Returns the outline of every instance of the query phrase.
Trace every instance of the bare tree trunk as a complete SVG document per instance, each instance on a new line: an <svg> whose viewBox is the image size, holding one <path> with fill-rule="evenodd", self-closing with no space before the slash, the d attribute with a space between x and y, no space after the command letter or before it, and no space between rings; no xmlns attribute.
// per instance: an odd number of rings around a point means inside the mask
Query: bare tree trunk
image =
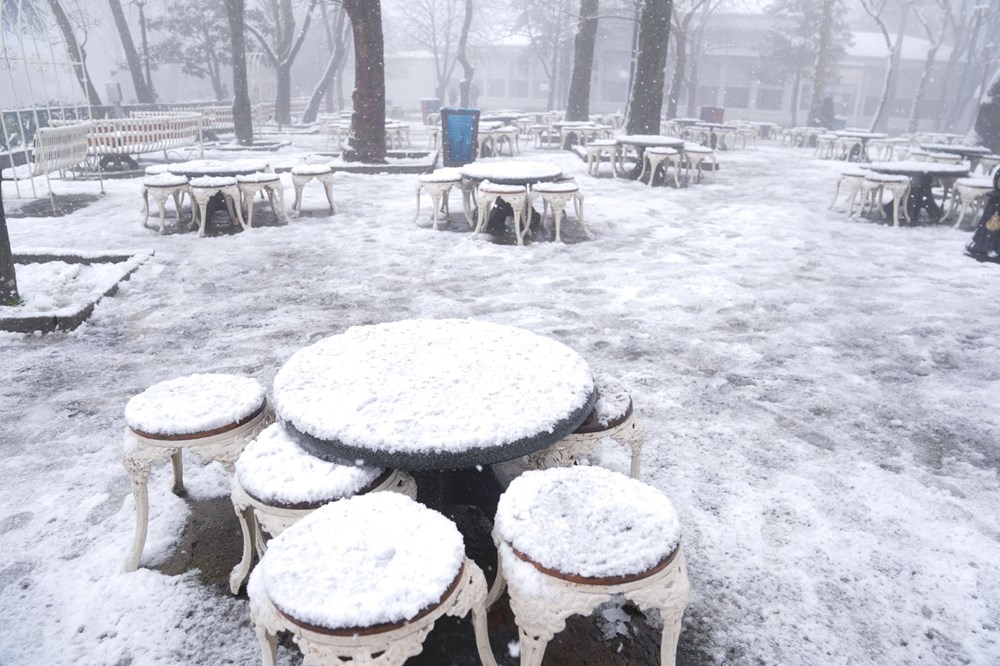
<svg viewBox="0 0 1000 666"><path fill-rule="evenodd" d="M693 117L697 115L698 93L698 89L700 81L700 67L702 51L702 42L703 36L700 31L694 34L693 38L689 40L690 47L689 51L690 55L690 71L688 79L688 94L686 106L686 116Z"/></svg>
<svg viewBox="0 0 1000 666"><path fill-rule="evenodd" d="M669 93L666 114L666 118L676 118L679 97L685 78L685 71L687 67L686 37L683 32L675 30L674 35L674 44L676 52L676 60Z"/></svg>
<svg viewBox="0 0 1000 666"><path fill-rule="evenodd" d="M934 36L929 24L918 10L914 9L914 13L926 33L931 45L927 52L920 80L912 101L910 116L908 122L907 131L913 133L917 131L920 119L920 113L934 66L937 53L944 39L948 25L948 21L942 21L938 36Z"/></svg>
<svg viewBox="0 0 1000 666"><path fill-rule="evenodd" d="M574 54L567 106L566 121L586 121L589 117L589 104L598 21L599 0L581 0L579 29L574 41Z"/></svg>
<svg viewBox="0 0 1000 666"><path fill-rule="evenodd" d="M798 127L797 114L799 103L799 99L801 84L801 79L802 73L801 68L796 68L793 80L791 106L791 114L790 123L791 127Z"/></svg>
<svg viewBox="0 0 1000 666"><path fill-rule="evenodd" d="M474 80L475 71L467 57L467 43L473 15L473 0L465 0L465 12L460 36L456 51L456 59L463 67L463 79L460 83L460 106L468 109L471 105L471 90Z"/></svg>
<svg viewBox="0 0 1000 666"><path fill-rule="evenodd" d="M142 70L142 64L138 53L135 47L120 0L108 0L114 18L121 41L138 102L148 104L154 101L146 83Z"/></svg>
<svg viewBox="0 0 1000 666"><path fill-rule="evenodd" d="M628 134L659 134L663 98L667 44L669 37L672 0L643 0L640 21L635 79L629 105L629 114L626 124Z"/></svg>
<svg viewBox="0 0 1000 666"><path fill-rule="evenodd" d="M870 125L870 131L874 133L881 124L890 92L891 83L893 79L895 54L892 42L885 24L880 15L881 7L877 10L872 4L871 0L861 0L862 6L875 22L879 29L885 43L887 50L886 72L882 91L878 105Z"/></svg>
<svg viewBox="0 0 1000 666"><path fill-rule="evenodd" d="M1000 153L1000 68L997 68L993 73L991 82L981 99L974 126L974 130L983 145L989 148L995 153Z"/></svg>
<svg viewBox="0 0 1000 666"><path fill-rule="evenodd" d="M250 102L246 58L246 46L244 29L245 7L245 0L225 0L226 11L230 30L232 47L233 90L234 96L233 107L236 138L239 144L248 146L253 144L252 109Z"/></svg>
<svg viewBox="0 0 1000 666"><path fill-rule="evenodd" d="M820 108L826 94L827 79L829 74L829 54L832 31L834 0L823 0L818 49L814 72L808 125L815 126L822 124L818 122Z"/></svg>
<svg viewBox="0 0 1000 666"><path fill-rule="evenodd" d="M553 47L549 71L549 85L546 110L551 111L555 109L556 93L558 77L559 58L560 52L559 46L560 42L559 35L561 31L561 25L557 31L556 41Z"/></svg>
<svg viewBox="0 0 1000 666"><path fill-rule="evenodd" d="M2 188L0 188L0 305L10 305L19 302L20 298L17 285L15 268L7 228L5 212L3 204Z"/></svg>
<svg viewBox="0 0 1000 666"><path fill-rule="evenodd" d="M86 66L86 53L79 43L74 32L72 24L59 0L48 0L48 3L66 44L68 54L73 62L73 69L77 79L91 106L101 106L102 102L93 84Z"/></svg>
<svg viewBox="0 0 1000 666"><path fill-rule="evenodd" d="M344 32L348 25L345 11L341 8L338 12L335 22L335 35L330 59L324 72L316 86L302 118L302 123L313 123L316 119L320 104L323 99L330 100L329 94L336 72L340 70L347 58L346 40Z"/></svg>
<svg viewBox="0 0 1000 666"><path fill-rule="evenodd" d="M331 59L336 49L336 42L334 38L334 31L330 25L326 2L321 2L319 5L321 13L321 17L328 48L331 54ZM331 86L327 84L326 93L323 98L325 113L333 113L333 101L331 91ZM344 15L342 8L338 12L338 18ZM331 85L334 74L331 71L329 82ZM306 121L304 116L303 122L313 122L314 118L310 121ZM338 40L340 34L338 29Z"/></svg>
<svg viewBox="0 0 1000 666"><path fill-rule="evenodd" d="M386 148L385 115L384 40L383 35L380 0L343 0L343 5L351 21L355 47L355 87L353 98L352 133L343 156L345 160L369 163L385 163Z"/></svg>

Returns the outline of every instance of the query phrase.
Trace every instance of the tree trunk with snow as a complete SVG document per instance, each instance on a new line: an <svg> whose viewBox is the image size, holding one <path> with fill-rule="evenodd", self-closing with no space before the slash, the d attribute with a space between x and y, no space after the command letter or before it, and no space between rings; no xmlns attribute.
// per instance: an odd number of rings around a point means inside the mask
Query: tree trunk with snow
<svg viewBox="0 0 1000 666"><path fill-rule="evenodd" d="M269 44L263 33L251 24L246 25L248 31L257 39L265 56L276 71L275 120L280 124L291 124L291 70L311 24L312 14L319 0L309 0L301 27L296 35L295 30L294 8L291 0L274 0L271 19L276 36L274 45Z"/></svg>
<svg viewBox="0 0 1000 666"><path fill-rule="evenodd" d="M670 89L668 95L666 115L667 118L677 118L677 113L678 101L685 78L685 72L687 68L686 37L682 32L675 30L674 35L674 42L676 54L676 59Z"/></svg>
<svg viewBox="0 0 1000 666"><path fill-rule="evenodd" d="M352 133L343 156L345 160L367 163L385 163L386 148L385 113L384 42L380 0L343 0L343 6L351 21L355 47L355 89L353 95Z"/></svg>
<svg viewBox="0 0 1000 666"><path fill-rule="evenodd" d="M2 189L0 189L0 305L17 303L20 299L17 286L16 275L8 233L3 202Z"/></svg>
<svg viewBox="0 0 1000 666"><path fill-rule="evenodd" d="M640 18L635 78L629 105L629 113L626 124L628 134L659 134L663 99L667 45L669 38L672 0L643 0Z"/></svg>
<svg viewBox="0 0 1000 666"><path fill-rule="evenodd" d="M456 51L456 59L463 67L463 78L460 84L460 107L467 108L471 106L471 90L473 86L475 71L467 56L467 44L473 16L473 0L465 0L465 13L459 40ZM444 99L440 95L438 99Z"/></svg>
<svg viewBox="0 0 1000 666"><path fill-rule="evenodd" d="M324 98L330 100L329 92L333 83L336 74L341 68L343 63L347 58L347 41L344 31L349 28L345 13L341 7L337 14L331 38L332 49L330 58L326 68L315 88L302 117L302 123L313 123L316 119L320 105Z"/></svg>
<svg viewBox="0 0 1000 666"><path fill-rule="evenodd" d="M934 35L929 23L918 10L914 8L914 13L924 30L930 42L930 47L927 51L920 80L913 98L907 129L908 132L913 133L917 132L926 93L932 75L937 53L944 40L948 24L947 20L942 20L938 34Z"/></svg>
<svg viewBox="0 0 1000 666"><path fill-rule="evenodd" d="M994 73L990 84L985 95L981 99L974 127L975 131L979 138L981 144L989 148L995 153L1000 154L1000 67Z"/></svg>
<svg viewBox="0 0 1000 666"><path fill-rule="evenodd" d="M594 54L598 24L599 0L581 0L579 29L574 42L574 57L567 104L566 121L587 121L589 117L589 103Z"/></svg>
<svg viewBox="0 0 1000 666"><path fill-rule="evenodd" d="M225 0L226 13L230 29L232 52L233 90L233 113L236 139L239 144L248 146L253 144L252 110L249 95L249 89L246 58L245 23L245 0Z"/></svg>
<svg viewBox="0 0 1000 666"><path fill-rule="evenodd" d="M894 73L895 53L891 39L886 26L880 15L884 4L877 8L873 5L871 0L862 0L862 6L875 22L883 38L887 51L886 71L882 91L878 105L871 121L869 131L874 132L882 125L882 121L889 99Z"/></svg>
<svg viewBox="0 0 1000 666"><path fill-rule="evenodd" d="M143 74L141 60L134 44L126 18L120 0L109 0L111 11L119 34L138 102L150 105L154 100L150 92Z"/></svg>
<svg viewBox="0 0 1000 666"><path fill-rule="evenodd" d="M807 124L811 126L821 125L818 121L821 115L820 110L826 95L827 80L829 73L829 56L833 19L833 5L835 0L823 0L818 49L814 70L813 83L810 105L810 113Z"/></svg>

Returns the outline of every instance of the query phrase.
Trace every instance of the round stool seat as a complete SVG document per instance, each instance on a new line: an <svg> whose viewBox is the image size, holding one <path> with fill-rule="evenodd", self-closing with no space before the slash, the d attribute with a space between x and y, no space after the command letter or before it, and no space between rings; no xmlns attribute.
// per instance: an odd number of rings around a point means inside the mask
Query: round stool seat
<svg viewBox="0 0 1000 666"><path fill-rule="evenodd" d="M391 471L379 467L343 465L324 461L305 452L288 434L283 424L276 423L269 426L252 442L246 446L235 464L236 475L244 491L254 499L267 505L295 509L311 509L345 497L362 494L378 485Z"/></svg>
<svg viewBox="0 0 1000 666"><path fill-rule="evenodd" d="M524 194L526 191L526 187L521 185L511 185L498 183L494 183L489 181L482 181L479 186L479 191L502 195L505 194Z"/></svg>
<svg viewBox="0 0 1000 666"><path fill-rule="evenodd" d="M422 183L457 183L461 181L462 177L459 168L448 167L435 170L433 173L419 175L418 180Z"/></svg>
<svg viewBox="0 0 1000 666"><path fill-rule="evenodd" d="M955 183L956 188L959 186L967 188L980 189L988 192L993 189L992 180L988 177L971 177L958 179Z"/></svg>
<svg viewBox="0 0 1000 666"><path fill-rule="evenodd" d="M305 164L294 166L291 170L291 175L309 176L324 175L332 172L332 167L326 164Z"/></svg>
<svg viewBox="0 0 1000 666"><path fill-rule="evenodd" d="M269 600L281 614L295 622L314 629L338 632L378 627L412 620L429 608L437 607L455 584L463 568L464 544L457 527L444 516L396 493L376 493L343 500L317 509L271 541L266 554L255 572Z"/></svg>
<svg viewBox="0 0 1000 666"><path fill-rule="evenodd" d="M549 193L555 194L566 193L571 193L579 191L579 186L575 181L571 181L535 183L530 189L534 192L542 194Z"/></svg>
<svg viewBox="0 0 1000 666"><path fill-rule="evenodd" d="M617 141L613 139L594 139L588 142L588 147L610 147L618 145Z"/></svg>
<svg viewBox="0 0 1000 666"><path fill-rule="evenodd" d="M677 150L669 147L654 146L645 149L645 154L659 155L663 155L670 156L679 154Z"/></svg>
<svg viewBox="0 0 1000 666"><path fill-rule="evenodd" d="M189 183L192 188L216 189L220 188L233 186L237 185L237 180L235 177L223 176L200 176L190 180Z"/></svg>
<svg viewBox="0 0 1000 666"><path fill-rule="evenodd" d="M147 187L156 187L160 188L181 187L188 184L188 177L181 175L177 175L169 173L159 173L145 176L142 184Z"/></svg>
<svg viewBox="0 0 1000 666"><path fill-rule="evenodd" d="M904 175L895 175L870 172L870 173L865 174L865 178L870 181L887 184L910 184L910 178Z"/></svg>
<svg viewBox="0 0 1000 666"><path fill-rule="evenodd" d="M237 182L241 184L247 183L260 184L274 183L280 181L280 177L278 174L271 172L256 172L251 174L239 175L237 177Z"/></svg>
<svg viewBox="0 0 1000 666"><path fill-rule="evenodd" d="M126 423L133 432L148 439L176 440L195 439L232 430L252 420L264 411L266 405L265 388L253 378L222 374L195 374L157 383L130 399L125 408Z"/></svg>
<svg viewBox="0 0 1000 666"><path fill-rule="evenodd" d="M670 501L653 487L615 472L596 467L572 467L529 471L514 479L499 501L495 524L497 538L510 545L519 556L557 574L593 579L632 577L650 573L670 558L680 543L680 520Z"/></svg>
<svg viewBox="0 0 1000 666"><path fill-rule="evenodd" d="M595 382L598 398L594 408L583 423L573 433L590 433L608 430L623 424L633 413L633 404L630 396L624 385L615 378L606 374L595 375Z"/></svg>

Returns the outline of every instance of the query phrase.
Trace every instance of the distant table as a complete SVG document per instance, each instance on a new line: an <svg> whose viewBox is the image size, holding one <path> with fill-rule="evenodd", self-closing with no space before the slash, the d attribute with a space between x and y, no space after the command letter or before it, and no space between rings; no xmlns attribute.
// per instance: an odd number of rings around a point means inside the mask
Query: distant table
<svg viewBox="0 0 1000 666"><path fill-rule="evenodd" d="M643 155L646 148L655 147L667 147L682 151L685 143L683 139L660 135L623 135L615 137L617 141L622 146L631 146L637 151L637 162L636 166L628 176L633 179L637 179L641 171L643 160ZM621 165L624 166L624 159Z"/></svg>
<svg viewBox="0 0 1000 666"><path fill-rule="evenodd" d="M861 150L856 154L853 148L851 152L848 156L848 161L867 161L867 145L870 140L877 139L888 139L888 134L882 133L870 132L862 130L853 130L849 129L834 131L833 134L840 138L851 138L861 140ZM855 159L856 155L863 159Z"/></svg>
<svg viewBox="0 0 1000 666"><path fill-rule="evenodd" d="M931 219L936 222L941 219L943 212L934 200L932 193L932 186L935 178L955 179L968 176L969 170L963 166L909 160L894 162L877 162L867 165L870 170L879 173L895 175L904 175L910 178L912 188L906 205L911 219L915 221L920 211L924 210Z"/></svg>
<svg viewBox="0 0 1000 666"><path fill-rule="evenodd" d="M150 175L165 173L185 176L190 179L207 176L214 177L232 177L265 171L268 167L268 163L262 160L246 159L233 160L229 161L223 160L199 159L182 162L155 165L145 168L145 174ZM206 220L211 220L217 210L228 210L224 197L221 193L212 196L206 207ZM230 220L233 225L237 222Z"/></svg>
<svg viewBox="0 0 1000 666"><path fill-rule="evenodd" d="M563 177L563 171L557 166L547 162L512 160L480 160L458 168L463 179L463 203L465 215L470 226L474 224L473 206L475 202L474 192L480 182L487 180L494 183L509 185L517 185L529 187L533 184L558 180ZM513 214L512 208L502 200L493 208L487 227L491 232L501 229L507 217Z"/></svg>
<svg viewBox="0 0 1000 666"><path fill-rule="evenodd" d="M991 150L982 146L969 146L954 144L921 144L920 147L923 151L941 153L960 156L961 158L969 160L971 170L975 171L978 166L980 158L992 154Z"/></svg>

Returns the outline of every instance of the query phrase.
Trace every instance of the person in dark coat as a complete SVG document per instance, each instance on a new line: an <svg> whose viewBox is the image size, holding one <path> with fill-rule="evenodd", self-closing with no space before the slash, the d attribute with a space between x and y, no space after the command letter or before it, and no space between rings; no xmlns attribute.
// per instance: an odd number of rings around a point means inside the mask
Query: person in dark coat
<svg viewBox="0 0 1000 666"><path fill-rule="evenodd" d="M993 190L987 197L982 216L974 232L973 237L966 247L966 254L980 261L990 261L1000 263L1000 165L992 173Z"/></svg>

